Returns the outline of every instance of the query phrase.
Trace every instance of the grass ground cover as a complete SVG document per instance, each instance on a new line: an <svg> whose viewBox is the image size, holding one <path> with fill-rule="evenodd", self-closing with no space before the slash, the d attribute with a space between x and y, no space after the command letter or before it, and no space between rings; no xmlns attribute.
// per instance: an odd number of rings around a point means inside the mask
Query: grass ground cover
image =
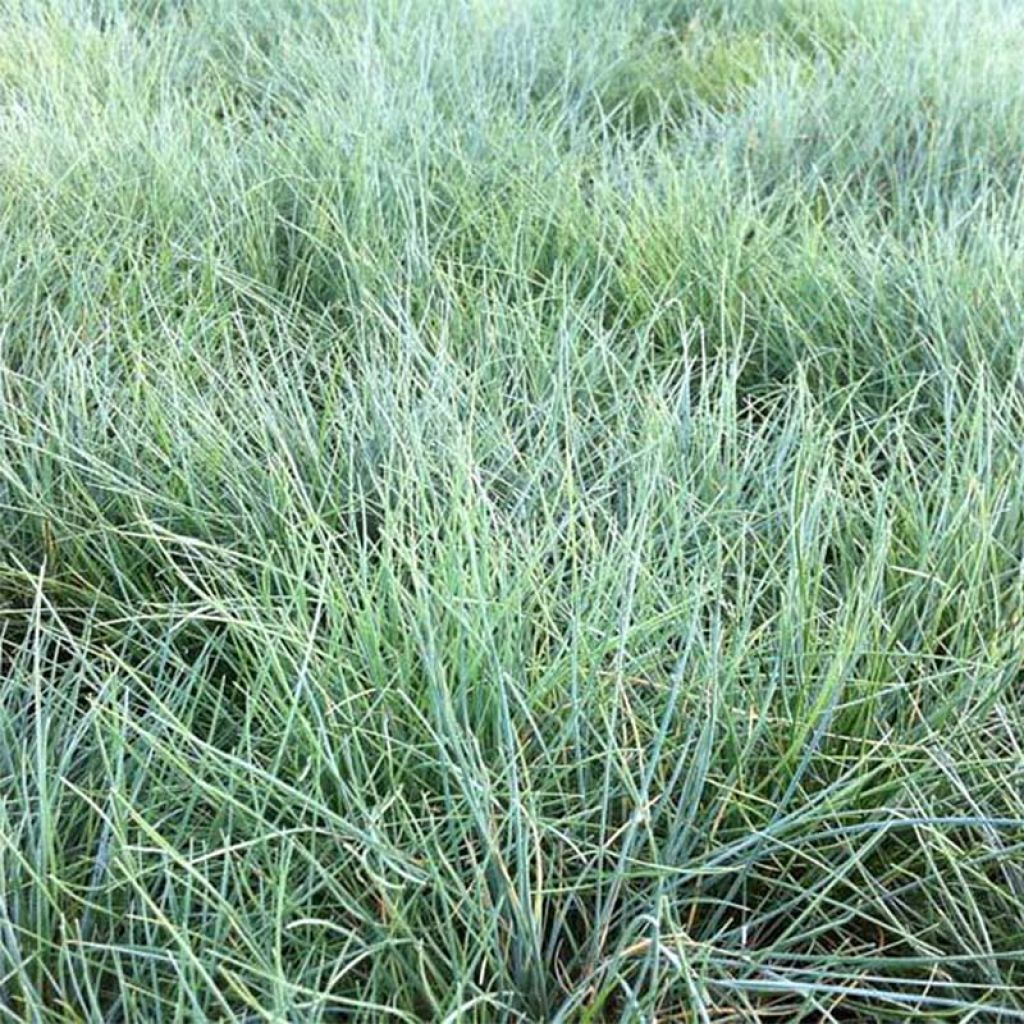
<svg viewBox="0 0 1024 1024"><path fill-rule="evenodd" d="M1024 141L1024 8L1008 0L218 0L6 0L0 13L0 1019L37 1024L396 1021L663 1022L1024 1021Z"/></svg>

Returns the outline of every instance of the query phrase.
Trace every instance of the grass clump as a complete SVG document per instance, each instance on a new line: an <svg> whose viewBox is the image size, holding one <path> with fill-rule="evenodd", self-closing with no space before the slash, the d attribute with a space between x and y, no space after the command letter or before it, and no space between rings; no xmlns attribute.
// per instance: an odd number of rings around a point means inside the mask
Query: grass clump
<svg viewBox="0 0 1024 1024"><path fill-rule="evenodd" d="M0 10L0 705L0 1019L37 1022L358 1021L1024 1020L1024 590L1024 383L1020 166L1024 97L1016 62L1024 21L1011 2L748 2L308 4L24 0Z"/></svg>

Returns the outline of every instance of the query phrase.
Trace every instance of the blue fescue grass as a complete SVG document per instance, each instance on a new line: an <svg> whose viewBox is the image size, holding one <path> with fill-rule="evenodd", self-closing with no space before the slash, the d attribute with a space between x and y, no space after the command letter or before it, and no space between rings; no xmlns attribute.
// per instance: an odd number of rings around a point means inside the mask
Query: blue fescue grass
<svg viewBox="0 0 1024 1024"><path fill-rule="evenodd" d="M0 1018L34 1022L645 1021L1024 1020L1024 629L1024 414L1021 10L1011 2L791 0L303 3L245 0L25 0L0 10L0 968Z"/></svg>

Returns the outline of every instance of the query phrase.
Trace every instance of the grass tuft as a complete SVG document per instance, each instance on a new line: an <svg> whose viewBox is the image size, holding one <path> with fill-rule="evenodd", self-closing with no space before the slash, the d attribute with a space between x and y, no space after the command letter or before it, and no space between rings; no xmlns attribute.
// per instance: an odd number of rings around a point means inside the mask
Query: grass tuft
<svg viewBox="0 0 1024 1024"><path fill-rule="evenodd" d="M1008 0L769 0L291 4L278 0L25 0L0 8L0 905L0 1020L110 1024L285 1021L1024 1021L1024 336L1022 11Z"/></svg>

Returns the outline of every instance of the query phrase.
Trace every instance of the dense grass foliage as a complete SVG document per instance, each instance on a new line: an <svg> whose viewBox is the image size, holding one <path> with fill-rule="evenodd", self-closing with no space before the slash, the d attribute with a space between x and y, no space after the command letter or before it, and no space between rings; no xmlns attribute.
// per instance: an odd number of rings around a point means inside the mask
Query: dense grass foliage
<svg viewBox="0 0 1024 1024"><path fill-rule="evenodd" d="M21 1023L468 1021L1024 1021L1024 77L1024 7L1004 0L5 0L0 26L0 1018Z"/></svg>

